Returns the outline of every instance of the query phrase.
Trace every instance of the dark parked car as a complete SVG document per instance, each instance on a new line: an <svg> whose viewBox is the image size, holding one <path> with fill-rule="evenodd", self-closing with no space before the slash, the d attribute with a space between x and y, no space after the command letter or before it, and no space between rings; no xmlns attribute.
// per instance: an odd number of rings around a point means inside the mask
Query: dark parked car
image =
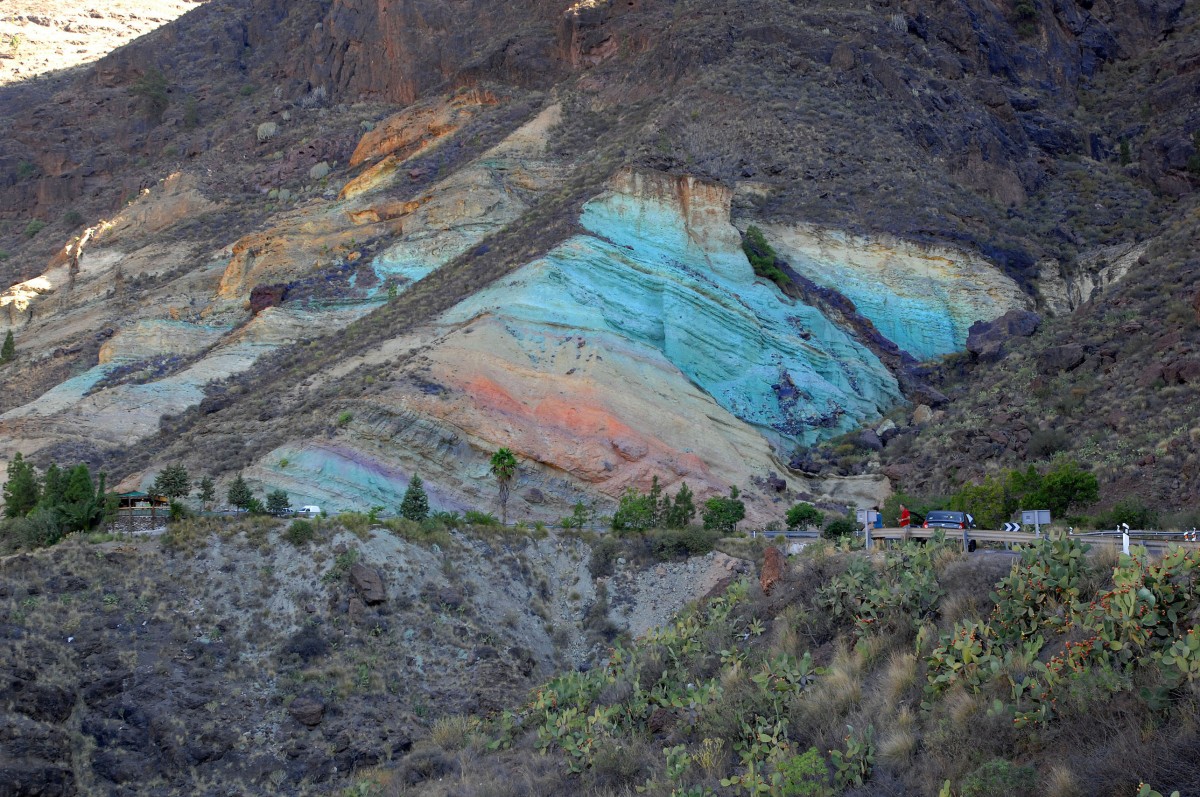
<svg viewBox="0 0 1200 797"><path fill-rule="evenodd" d="M926 516L924 528L963 529L974 528L974 518L963 512L938 510L929 512Z"/></svg>

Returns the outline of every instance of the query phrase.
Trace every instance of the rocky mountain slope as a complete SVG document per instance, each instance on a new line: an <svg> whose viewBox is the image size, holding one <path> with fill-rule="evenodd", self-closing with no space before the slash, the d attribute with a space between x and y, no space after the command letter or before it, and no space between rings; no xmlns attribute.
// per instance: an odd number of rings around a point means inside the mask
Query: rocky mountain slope
<svg viewBox="0 0 1200 797"><path fill-rule="evenodd" d="M380 527L369 528L363 516L350 530L330 520L318 525L313 541L298 541L278 521L192 521L174 526L165 537L90 543L78 537L47 551L0 559L0 740L0 791L20 795L233 793L244 794L340 793L351 773L400 757L443 716L491 711L518 699L532 684L564 668L588 667L617 633L642 634L747 565L722 554L640 566L620 560L594 577L590 546L578 539L532 540L526 535L422 533L413 526L407 539Z"/></svg>
<svg viewBox="0 0 1200 797"><path fill-rule="evenodd" d="M256 484L337 509L394 503L413 472L423 473L438 507L488 506L487 454L505 444L520 456L517 515L552 521L581 498L606 509L626 487L689 482L702 499L735 484L745 491L751 523L767 523L798 497L834 506L879 503L892 486L877 464L853 475L794 471L806 447L913 405L946 401L916 362L962 350L970 325L1018 308L1065 316L1122 278L1177 263L1178 248L1141 249L1189 219L1195 172L1196 9L1182 3L996 6L969 2L796 7L782 0L589 3L518 2L480 7L388 3L215 0L95 64L66 88L37 79L3 89L0 211L10 288L1 299L20 357L6 368L0 443L6 452L103 465L136 487L172 460L220 478L244 469ZM755 273L738 244L752 225L774 253L779 282Z"/></svg>

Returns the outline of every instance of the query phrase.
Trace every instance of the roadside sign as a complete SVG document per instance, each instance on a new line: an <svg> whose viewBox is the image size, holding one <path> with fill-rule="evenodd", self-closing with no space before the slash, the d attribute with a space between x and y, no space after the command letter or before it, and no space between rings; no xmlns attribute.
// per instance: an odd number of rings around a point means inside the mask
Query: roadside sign
<svg viewBox="0 0 1200 797"><path fill-rule="evenodd" d="M856 520L859 525L874 525L878 517L879 513L873 510L860 509L856 511Z"/></svg>
<svg viewBox="0 0 1200 797"><path fill-rule="evenodd" d="M1003 527L1003 531L1008 532L1019 532L1021 529L1021 524L1012 522L1006 522Z"/></svg>
<svg viewBox="0 0 1200 797"><path fill-rule="evenodd" d="M1027 524L1033 524L1035 527L1035 535L1040 537L1040 525L1051 523L1051 515L1049 510L1022 510L1022 523Z"/></svg>

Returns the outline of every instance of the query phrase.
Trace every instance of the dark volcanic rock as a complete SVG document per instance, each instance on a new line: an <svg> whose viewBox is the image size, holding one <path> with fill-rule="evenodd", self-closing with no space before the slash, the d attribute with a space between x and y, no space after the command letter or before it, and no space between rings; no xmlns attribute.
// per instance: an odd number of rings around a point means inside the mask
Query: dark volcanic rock
<svg viewBox="0 0 1200 797"><path fill-rule="evenodd" d="M1065 371L1073 370L1084 362L1086 355L1082 346L1075 344L1064 344L1046 349L1038 356L1038 367L1040 372L1047 375L1053 375Z"/></svg>
<svg viewBox="0 0 1200 797"><path fill-rule="evenodd" d="M25 795L36 795L40 797L70 797L78 793L74 775L70 770L62 766L47 764L22 764L20 765L0 765L0 794L17 797Z"/></svg>
<svg viewBox="0 0 1200 797"><path fill-rule="evenodd" d="M987 362L1002 359L1006 353L1004 343L1014 337L1028 337L1033 335L1041 325L1041 316L1033 312L1022 310L1011 310L991 322L976 321L969 329L966 348L978 361Z"/></svg>
<svg viewBox="0 0 1200 797"><path fill-rule="evenodd" d="M311 696L302 696L296 698L288 707L289 714L298 722L309 727L314 727L320 724L324 717L326 705L319 698Z"/></svg>
<svg viewBox="0 0 1200 797"><path fill-rule="evenodd" d="M376 605L386 601L386 593L381 576L377 569L366 566L356 562L350 569L350 584L356 590L363 601L368 605Z"/></svg>
<svg viewBox="0 0 1200 797"><path fill-rule="evenodd" d="M883 448L883 444L880 438L876 432L868 429L863 431L857 436L856 441L859 446L874 451L881 451Z"/></svg>

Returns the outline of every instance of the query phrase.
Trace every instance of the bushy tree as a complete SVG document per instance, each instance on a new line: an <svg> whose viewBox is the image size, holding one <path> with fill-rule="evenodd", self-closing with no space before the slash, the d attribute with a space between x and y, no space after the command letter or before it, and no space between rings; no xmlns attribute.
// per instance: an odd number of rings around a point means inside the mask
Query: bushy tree
<svg viewBox="0 0 1200 797"><path fill-rule="evenodd" d="M400 515L406 519L418 522L425 520L429 515L429 505L427 495L423 487L423 483L419 475L414 473L408 485L400 507Z"/></svg>
<svg viewBox="0 0 1200 797"><path fill-rule="evenodd" d="M173 501L188 494L191 488L188 472L181 464L166 466L157 476L151 490L157 495L162 495Z"/></svg>
<svg viewBox="0 0 1200 797"><path fill-rule="evenodd" d="M516 473L517 467L516 457L510 449L503 447L492 454L490 461L490 471L497 479L499 486L499 498L502 516L501 523L507 525L507 503L509 495L510 484Z"/></svg>
<svg viewBox="0 0 1200 797"><path fill-rule="evenodd" d="M786 513L786 521L788 529L808 528L812 526L820 527L824 519L824 514L809 503L801 502L792 506Z"/></svg>
<svg viewBox="0 0 1200 797"><path fill-rule="evenodd" d="M5 504L5 515L10 518L26 516L38 503L40 496L40 488L36 474L31 464L26 461L21 453L17 452L10 461L7 469L8 479L3 489Z"/></svg>
<svg viewBox="0 0 1200 797"><path fill-rule="evenodd" d="M88 466L82 463L67 472L62 493L62 500L55 508L61 518L65 532L82 531L94 528L102 523L113 510L113 502L106 492L105 485L106 477L104 473L99 474L98 481L94 484Z"/></svg>
<svg viewBox="0 0 1200 797"><path fill-rule="evenodd" d="M611 527L614 532L621 533L643 532L653 527L656 513L656 506L650 495L640 493L630 486L620 497L618 507L612 516Z"/></svg>
<svg viewBox="0 0 1200 797"><path fill-rule="evenodd" d="M286 513L290 508L290 499L288 493L281 489L276 489L267 494L266 499L267 499L266 508L269 513L279 515Z"/></svg>
<svg viewBox="0 0 1200 797"><path fill-rule="evenodd" d="M230 505L243 509L250 509L252 503L256 501L251 489L239 472L231 484L227 494L227 500Z"/></svg>
<svg viewBox="0 0 1200 797"><path fill-rule="evenodd" d="M1026 499L1038 505L1025 508L1049 509L1053 516L1064 514L1070 510L1094 504L1099 498L1099 487L1097 477L1093 473L1083 470L1074 460L1058 459L1042 479L1040 488Z"/></svg>
<svg viewBox="0 0 1200 797"><path fill-rule="evenodd" d="M724 534L730 534L736 529L736 524L745 517L745 508L743 503L739 498L740 493L736 486L730 486L730 496L726 498L718 497L710 498L705 503L705 510L703 514L703 521L704 529L718 531Z"/></svg>
<svg viewBox="0 0 1200 797"><path fill-rule="evenodd" d="M848 517L834 517L827 522L822 533L822 536L829 539L837 539L848 536L853 536L858 529L858 524L852 519Z"/></svg>

